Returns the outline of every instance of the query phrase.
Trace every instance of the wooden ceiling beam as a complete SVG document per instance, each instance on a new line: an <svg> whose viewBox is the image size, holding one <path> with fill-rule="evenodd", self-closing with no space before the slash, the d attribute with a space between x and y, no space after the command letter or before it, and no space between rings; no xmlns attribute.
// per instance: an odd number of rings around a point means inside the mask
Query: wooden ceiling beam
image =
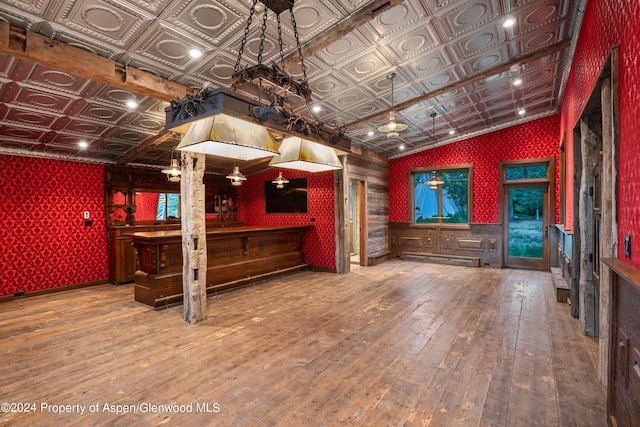
<svg viewBox="0 0 640 427"><path fill-rule="evenodd" d="M154 147L162 144L168 140L173 137L173 132L163 130L155 137L144 141L136 147L130 150L123 155L117 159L117 165L123 165L129 163L141 156L149 150Z"/></svg>
<svg viewBox="0 0 640 427"><path fill-rule="evenodd" d="M420 96L405 101L395 105L394 110L399 111L409 108L419 103L457 89L461 87L476 83L488 77L505 72L510 70L513 65L528 63L554 54L571 46L571 40L563 40L533 53L517 58L517 59L480 73L463 80L456 82ZM388 109L363 118L348 124L349 128L360 126L384 118L388 117Z"/></svg>
<svg viewBox="0 0 640 427"><path fill-rule="evenodd" d="M403 0L375 0L370 2L341 21L326 30L311 40L301 46L303 58L309 57L330 45L364 24L372 20L377 16L389 9L401 3ZM285 56L285 67L288 68L299 63L299 51L295 49Z"/></svg>
<svg viewBox="0 0 640 427"><path fill-rule="evenodd" d="M27 31L4 22L0 22L0 52L42 65L83 78L105 84L137 94L168 102L178 97L183 98L189 94L195 94L195 90L186 86L116 62L76 47Z"/></svg>

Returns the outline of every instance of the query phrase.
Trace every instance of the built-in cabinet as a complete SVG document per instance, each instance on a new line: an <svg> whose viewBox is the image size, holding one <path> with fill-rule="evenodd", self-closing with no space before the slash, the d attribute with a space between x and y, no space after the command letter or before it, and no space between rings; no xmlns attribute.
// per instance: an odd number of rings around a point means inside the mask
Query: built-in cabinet
<svg viewBox="0 0 640 427"><path fill-rule="evenodd" d="M403 259L429 262L475 266L487 266L500 268L503 264L502 257L502 224L485 224L473 223L468 225L453 227L446 227L431 225L389 222L390 248L394 257Z"/></svg>
<svg viewBox="0 0 640 427"><path fill-rule="evenodd" d="M109 257L109 275L111 284L120 284L133 281L135 273L138 268L136 252L131 237L135 232L176 231L181 229L179 200L180 184L168 182L166 176L159 171L155 170L113 166L105 169L105 200L106 222L108 233ZM231 186L228 180L216 175L206 175L205 180L205 205L207 229L216 229L224 227L235 227L243 225L238 221L237 202L235 188Z"/></svg>

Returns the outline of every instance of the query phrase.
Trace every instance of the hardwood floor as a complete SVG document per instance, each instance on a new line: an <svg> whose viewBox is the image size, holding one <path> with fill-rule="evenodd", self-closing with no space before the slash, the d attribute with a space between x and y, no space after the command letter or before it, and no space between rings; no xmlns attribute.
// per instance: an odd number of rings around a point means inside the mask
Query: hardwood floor
<svg viewBox="0 0 640 427"><path fill-rule="evenodd" d="M0 305L0 402L35 404L30 413L0 413L1 425L127 425L312 426L357 425L370 426L605 426L605 392L596 379L597 340L580 335L577 320L570 317L568 305L556 303L549 273L436 265L393 260L374 267L356 267L347 275L313 272L302 272L208 298L209 320L190 326L183 321L181 305L157 311L133 301L133 287L105 285L12 301ZM78 405L64 410L84 409L84 413L56 413L56 405ZM182 405L171 410L149 405Z"/></svg>

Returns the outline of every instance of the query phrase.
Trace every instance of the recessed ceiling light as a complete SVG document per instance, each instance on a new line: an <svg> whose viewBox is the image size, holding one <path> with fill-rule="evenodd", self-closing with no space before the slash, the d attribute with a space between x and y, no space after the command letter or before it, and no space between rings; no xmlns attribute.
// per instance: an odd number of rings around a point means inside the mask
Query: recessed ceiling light
<svg viewBox="0 0 640 427"><path fill-rule="evenodd" d="M405 145L403 144L402 143L399 147L400 150L404 150L405 149Z"/></svg>
<svg viewBox="0 0 640 427"><path fill-rule="evenodd" d="M133 100L130 100L126 102L126 106L130 109L135 109L139 106L138 105L137 101Z"/></svg>
<svg viewBox="0 0 640 427"><path fill-rule="evenodd" d="M518 114L520 115L524 115L526 112L527 111L523 108L521 108L520 110L519 108Z"/></svg>
<svg viewBox="0 0 640 427"><path fill-rule="evenodd" d="M520 86L522 84L522 80L521 78L517 78L513 81L513 85L516 86Z"/></svg>
<svg viewBox="0 0 640 427"><path fill-rule="evenodd" d="M507 18L503 23L503 27L505 28L509 28L515 25L515 19L513 18Z"/></svg>
<svg viewBox="0 0 640 427"><path fill-rule="evenodd" d="M454 135L455 134L455 130L450 130L449 133L449 135Z"/></svg>
<svg viewBox="0 0 640 427"><path fill-rule="evenodd" d="M85 141L80 141L79 143L78 141L78 146L83 149L84 149L88 148L89 144Z"/></svg>
<svg viewBox="0 0 640 427"><path fill-rule="evenodd" d="M371 137L372 136L374 135L374 131L370 130L371 131L368 131L367 135Z"/></svg>
<svg viewBox="0 0 640 427"><path fill-rule="evenodd" d="M317 113L321 111L322 110L321 106L317 105L316 105L312 107L312 111L315 113Z"/></svg>
<svg viewBox="0 0 640 427"><path fill-rule="evenodd" d="M188 51L188 52L191 57L191 58L196 59L200 58L203 54L203 53L200 49L194 48L193 48Z"/></svg>

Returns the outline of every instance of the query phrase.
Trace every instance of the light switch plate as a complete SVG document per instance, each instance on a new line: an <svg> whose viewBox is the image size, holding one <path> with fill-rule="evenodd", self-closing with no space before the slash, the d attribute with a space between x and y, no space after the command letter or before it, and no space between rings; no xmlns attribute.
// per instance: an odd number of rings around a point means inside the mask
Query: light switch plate
<svg viewBox="0 0 640 427"><path fill-rule="evenodd" d="M86 219L90 219L90 212L88 211L84 211L83 214L83 218Z"/></svg>
<svg viewBox="0 0 640 427"><path fill-rule="evenodd" d="M629 235L625 235L624 238L624 252L625 256L630 258L631 256L631 236Z"/></svg>

